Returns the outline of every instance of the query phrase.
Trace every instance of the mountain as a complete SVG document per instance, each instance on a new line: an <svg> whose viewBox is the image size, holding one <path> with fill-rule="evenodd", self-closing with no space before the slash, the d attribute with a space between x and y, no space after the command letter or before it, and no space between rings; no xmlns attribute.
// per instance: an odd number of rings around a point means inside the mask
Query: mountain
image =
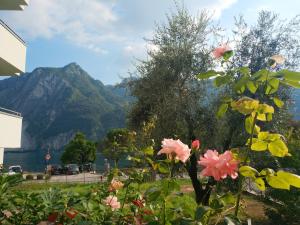
<svg viewBox="0 0 300 225"><path fill-rule="evenodd" d="M13 77L0 81L0 106L6 108L23 113L23 123L22 146L25 149L35 150L40 148L45 149L49 147L52 149L60 149L79 131L84 132L91 140L98 140L106 134L108 129L125 126L125 113L128 102L123 95L124 91L112 86L106 86L101 82L90 77L77 63L72 63L62 68L37 68L33 72L24 74L19 77Z"/></svg>

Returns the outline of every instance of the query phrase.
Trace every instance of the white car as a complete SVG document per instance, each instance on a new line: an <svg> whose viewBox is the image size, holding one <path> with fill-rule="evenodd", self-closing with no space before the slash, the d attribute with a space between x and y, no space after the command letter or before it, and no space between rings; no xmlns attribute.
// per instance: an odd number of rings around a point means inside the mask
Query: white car
<svg viewBox="0 0 300 225"><path fill-rule="evenodd" d="M13 165L15 166L10 166L9 168L8 175L22 174L23 172L22 167L19 165Z"/></svg>

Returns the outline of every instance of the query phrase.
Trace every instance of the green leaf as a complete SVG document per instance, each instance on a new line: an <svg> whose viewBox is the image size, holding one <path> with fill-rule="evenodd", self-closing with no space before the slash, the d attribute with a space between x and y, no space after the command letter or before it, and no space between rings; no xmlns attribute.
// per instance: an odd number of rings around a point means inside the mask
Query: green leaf
<svg viewBox="0 0 300 225"><path fill-rule="evenodd" d="M282 83L295 88L300 88L300 82L296 81L285 80L280 82L282 82Z"/></svg>
<svg viewBox="0 0 300 225"><path fill-rule="evenodd" d="M152 146L150 146L145 148L144 147L143 152L147 155L153 156L152 155L154 154L154 150Z"/></svg>
<svg viewBox="0 0 300 225"><path fill-rule="evenodd" d="M265 169L263 169L260 173L259 175L264 176L274 175L275 173L273 169L267 168Z"/></svg>
<svg viewBox="0 0 300 225"><path fill-rule="evenodd" d="M249 76L250 74L250 69L247 67L241 67L236 70L242 74L242 75Z"/></svg>
<svg viewBox="0 0 300 225"><path fill-rule="evenodd" d="M141 159L135 157L129 156L128 155L127 160L132 161L139 162L137 163L141 162Z"/></svg>
<svg viewBox="0 0 300 225"><path fill-rule="evenodd" d="M224 103L223 105L222 103L218 110L217 115L218 119L219 118L223 117L226 112L227 112L228 108L228 104Z"/></svg>
<svg viewBox="0 0 300 225"><path fill-rule="evenodd" d="M268 143L264 141L263 141L253 138L253 144L251 146L251 150L256 151L263 151L267 150L268 146Z"/></svg>
<svg viewBox="0 0 300 225"><path fill-rule="evenodd" d="M221 196L220 200L223 204L225 206L232 204L235 204L236 200L235 196L230 192L227 193L222 196Z"/></svg>
<svg viewBox="0 0 300 225"><path fill-rule="evenodd" d="M263 179L261 178L256 178L254 181L254 182L259 190L264 191L265 191L266 187L265 189L265 183Z"/></svg>
<svg viewBox="0 0 300 225"><path fill-rule="evenodd" d="M253 81L248 81L246 84L247 87L249 91L253 94L255 94L257 90L258 87L257 87Z"/></svg>
<svg viewBox="0 0 300 225"><path fill-rule="evenodd" d="M150 187L150 188L146 190L145 195L145 196L148 202L149 201L156 201L161 195L161 189L157 187Z"/></svg>
<svg viewBox="0 0 300 225"><path fill-rule="evenodd" d="M223 57L224 61L228 61L230 57L234 56L233 55L233 51L231 50L227 51L223 54Z"/></svg>
<svg viewBox="0 0 300 225"><path fill-rule="evenodd" d="M164 192L165 196L166 196L173 192L174 191L180 191L180 186L178 182L177 183L176 179L166 179L162 181L162 183L161 187L163 192Z"/></svg>
<svg viewBox="0 0 300 225"><path fill-rule="evenodd" d="M170 172L169 169L168 165L164 163L160 163L159 165L158 163L158 169L160 173L167 174Z"/></svg>
<svg viewBox="0 0 300 225"><path fill-rule="evenodd" d="M202 73L198 74L197 77L199 79L206 79L210 78L214 76L216 76L220 74L223 74L223 72L217 72L213 70L209 70L209 71Z"/></svg>
<svg viewBox="0 0 300 225"><path fill-rule="evenodd" d="M281 135L279 134L269 134L268 136L268 140L271 141L280 140L281 139Z"/></svg>
<svg viewBox="0 0 300 225"><path fill-rule="evenodd" d="M289 190L290 188L289 182L288 184L284 179L283 179L277 176L271 175L270 175L266 177L266 179L269 185L274 188L278 189L282 189Z"/></svg>
<svg viewBox="0 0 300 225"><path fill-rule="evenodd" d="M276 77L277 76L284 78L286 80L292 81L296 81L299 82L300 80L300 72L296 72L284 69L284 70L279 71L276 73Z"/></svg>
<svg viewBox="0 0 300 225"><path fill-rule="evenodd" d="M251 113L259 108L259 101L248 97L243 97L239 99L239 100L231 102L231 106L233 110L236 110L245 115L251 114Z"/></svg>
<svg viewBox="0 0 300 225"><path fill-rule="evenodd" d="M277 176L283 179L292 186L299 188L300 188L300 176L295 174L290 173L283 171L278 171L277 174Z"/></svg>
<svg viewBox="0 0 300 225"><path fill-rule="evenodd" d="M267 113L267 121L272 121L273 117L273 114L271 113Z"/></svg>
<svg viewBox="0 0 300 225"><path fill-rule="evenodd" d="M211 208L206 206L198 206L195 213L195 220L199 221L202 220L202 219L206 214L208 212L212 209Z"/></svg>
<svg viewBox="0 0 300 225"><path fill-rule="evenodd" d="M279 79L275 78L273 78L269 80L268 83L267 88L265 93L268 94L272 94L276 92L277 92L277 91L279 87L279 83L280 83Z"/></svg>
<svg viewBox="0 0 300 225"><path fill-rule="evenodd" d="M270 143L269 142L268 148L272 155L275 156L279 157L283 157L287 155L288 155L288 149L286 145L282 140L279 139L274 141Z"/></svg>
<svg viewBox="0 0 300 225"><path fill-rule="evenodd" d="M243 93L245 91L245 87L248 81L249 81L249 77L244 75L244 76L241 77L236 83L234 87L234 89L236 92Z"/></svg>
<svg viewBox="0 0 300 225"><path fill-rule="evenodd" d="M259 105L258 109L259 113L274 113L274 107L264 103L263 104L259 104Z"/></svg>
<svg viewBox="0 0 300 225"><path fill-rule="evenodd" d="M263 70L260 70L255 73L254 73L252 77L258 80L259 81L265 81L269 73L270 72L266 69L261 69Z"/></svg>
<svg viewBox="0 0 300 225"><path fill-rule="evenodd" d="M252 128L254 120L252 116L248 116L245 120L245 128L247 132L247 133L251 134L252 132Z"/></svg>
<svg viewBox="0 0 300 225"><path fill-rule="evenodd" d="M220 76L215 78L214 80L214 84L216 87L220 87L230 82L231 78L231 76L227 75L225 76Z"/></svg>
<svg viewBox="0 0 300 225"><path fill-rule="evenodd" d="M278 98L274 97L273 100L274 104L279 108L282 108L284 104L285 103Z"/></svg>
<svg viewBox="0 0 300 225"><path fill-rule="evenodd" d="M222 102L227 103L228 103L232 102L232 98L228 96L222 98Z"/></svg>
<svg viewBox="0 0 300 225"><path fill-rule="evenodd" d="M260 132L258 135L258 139L261 140L267 140L269 136L269 132Z"/></svg>
<svg viewBox="0 0 300 225"><path fill-rule="evenodd" d="M262 121L266 121L267 119L266 118L266 114L262 114L258 113L257 116L257 120Z"/></svg>
<svg viewBox="0 0 300 225"><path fill-rule="evenodd" d="M259 174L257 170L256 169L249 166L242 166L239 168L239 172L242 176L247 177L257 178L255 177Z"/></svg>

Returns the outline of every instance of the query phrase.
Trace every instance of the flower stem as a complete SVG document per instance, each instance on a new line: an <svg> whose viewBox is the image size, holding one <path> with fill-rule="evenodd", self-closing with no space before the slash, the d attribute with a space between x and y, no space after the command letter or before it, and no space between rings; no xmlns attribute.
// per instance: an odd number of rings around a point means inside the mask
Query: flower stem
<svg viewBox="0 0 300 225"><path fill-rule="evenodd" d="M239 211L240 202L242 194L243 185L244 179L245 178L241 177L239 179L238 187L238 191L236 203L235 212L235 216L237 216ZM257 120L258 113L256 113L254 117L253 123L252 125L250 138L249 145L250 146L247 150L246 156L244 162L244 164L246 164L248 160L252 143L253 141L254 132Z"/></svg>
<svg viewBox="0 0 300 225"><path fill-rule="evenodd" d="M128 191L130 184L129 182L128 184L125 191L124 199L122 203L120 211L121 213L119 217L118 223L116 224L120 224L123 210L126 200L128 193Z"/></svg>

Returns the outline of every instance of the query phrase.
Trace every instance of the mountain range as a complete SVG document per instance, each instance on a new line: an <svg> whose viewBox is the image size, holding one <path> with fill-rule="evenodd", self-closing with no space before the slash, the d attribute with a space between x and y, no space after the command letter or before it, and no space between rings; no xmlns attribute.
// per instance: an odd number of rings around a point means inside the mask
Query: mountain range
<svg viewBox="0 0 300 225"><path fill-rule="evenodd" d="M60 149L69 142L76 132L80 131L86 134L88 138L96 141L102 138L110 128L125 127L126 110L129 100L125 95L125 90L111 85L106 86L101 82L94 79L83 70L77 63L72 63L62 68L38 68L30 73L25 73L18 77L13 77L0 81L0 106L6 108L22 113L23 118L22 147L24 150L50 149Z"/></svg>
<svg viewBox="0 0 300 225"><path fill-rule="evenodd" d="M21 113L23 117L22 148L26 150L45 150L49 148L53 150L58 150L63 148L78 131L85 133L88 138L92 140L97 141L104 137L107 131L112 128L118 128L125 127L126 115L127 110L133 98L127 95L125 89L119 86L109 85L105 85L101 82L94 79L76 63L72 63L60 68L38 68L30 73L25 73L18 77L11 77L0 81L0 106ZM296 119L300 120L300 90L296 90L293 94L295 106L292 112Z"/></svg>

